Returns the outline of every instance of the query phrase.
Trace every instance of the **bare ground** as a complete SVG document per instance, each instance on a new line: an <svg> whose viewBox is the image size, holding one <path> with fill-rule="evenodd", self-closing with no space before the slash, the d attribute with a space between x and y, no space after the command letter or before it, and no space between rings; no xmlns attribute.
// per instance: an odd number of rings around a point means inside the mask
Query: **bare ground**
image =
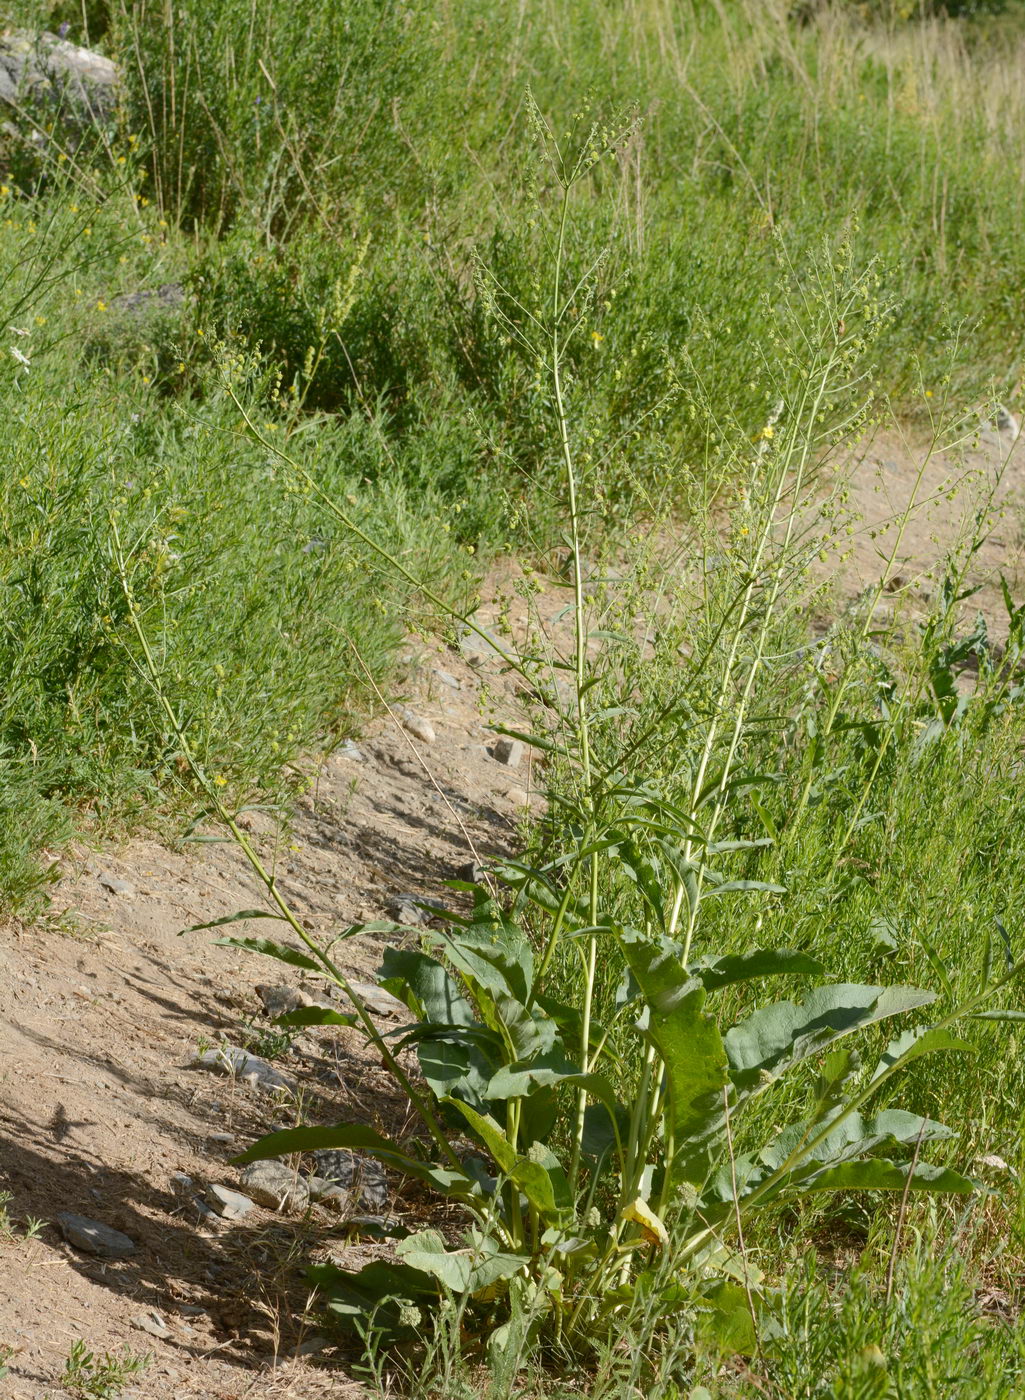
<svg viewBox="0 0 1025 1400"><path fill-rule="evenodd" d="M258 984L289 982L277 963L215 944L213 933L180 934L186 927L263 904L262 891L240 853L230 844L191 844L175 849L141 838L117 851L79 850L64 858L49 917L33 927L8 926L0 942L0 1190L11 1193L0 1227L0 1344L13 1349L3 1393L19 1400L59 1393L64 1361L77 1338L94 1351L150 1353L147 1368L127 1381L128 1393L157 1400L341 1396L357 1391L349 1357L306 1309L300 1266L312 1253L358 1262L367 1244L318 1207L302 1218L257 1209L236 1222L197 1216L191 1199L208 1183L238 1184L230 1158L263 1131L296 1121L297 1106L190 1065L198 1049L226 1038L237 1045L261 1014ZM357 739L362 762L341 752L309 769L311 788L288 827L266 812L245 818L298 913L318 935L391 914L393 896L439 897L469 862L515 846L517 822L537 803L526 762L511 770L492 757L487 719L517 720L520 704L493 659L419 647L411 666L409 704L436 730L433 742L420 742L389 715ZM839 587L851 597L879 577L897 517L916 486L922 510L906 529L893 568L891 593L929 593L935 559L956 540L999 461L1007 460L972 576L984 586L974 601L1000 623L999 574L1019 572L1022 456L1009 434L986 430L975 443L931 458L919 476L925 450L895 434L880 436L862 453L853 476L854 503L862 517ZM349 1031L304 1035L278 1065L299 1082L299 1108L311 1121L377 1121L400 1128L403 1112L388 1077ZM121 1262L101 1261L66 1244L54 1222L65 1210L88 1216L128 1234L136 1250ZM368 935L340 945L343 967L358 980L371 981L382 943ZM425 1206L396 1180L390 1208L416 1219ZM176 1186L175 1173L193 1178L191 1191Z"/></svg>

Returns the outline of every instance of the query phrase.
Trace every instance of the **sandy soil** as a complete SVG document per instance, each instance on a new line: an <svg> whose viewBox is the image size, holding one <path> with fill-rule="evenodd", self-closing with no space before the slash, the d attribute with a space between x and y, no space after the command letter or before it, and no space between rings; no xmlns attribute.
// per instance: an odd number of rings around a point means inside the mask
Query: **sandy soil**
<svg viewBox="0 0 1025 1400"><path fill-rule="evenodd" d="M210 1183L238 1185L230 1158L263 1131L297 1121L366 1121L401 1127L402 1109L383 1070L347 1030L307 1033L276 1064L300 1083L298 1106L190 1065L198 1049L267 1026L257 985L299 983L275 962L214 944L212 933L180 934L188 926L264 904L261 889L239 852L229 844L190 844L176 850L142 838L117 851L79 850L63 857L50 915L34 927L8 926L0 936L0 1190L11 1195L0 1223L0 1344L14 1350L1 1393L19 1400L57 1394L65 1359L78 1338L94 1352L149 1352L149 1365L127 1381L126 1394L158 1400L342 1396L358 1389L347 1358L304 1310L301 1261L324 1252L356 1262L367 1245L319 1207L302 1217L257 1210L234 1222L196 1214L192 1198ZM524 723L516 692L495 659L416 644L405 703L436 732L426 743L402 727L398 709L357 738L361 761L342 752L310 768L311 788L288 827L269 812L245 818L297 911L319 935L392 914L395 896L439 897L469 863L515 846L517 823L537 804L526 759L515 769L496 761L488 719ZM971 575L984 586L975 600L1000 625L999 573L1016 578L1022 552L1018 513L1024 455L1007 432L985 430L975 443L931 457L919 476L924 450L895 434L881 435L861 453L853 474L854 507L863 517L839 586L852 597L878 577L897 518L916 486L922 509L905 531L887 595L931 591L937 555L957 539L998 464L1006 459L985 544L974 556ZM136 1249L119 1263L89 1257L64 1241L54 1221L68 1210L124 1231ZM381 938L366 936L340 945L347 973L370 982L380 955ZM391 1208L415 1218L425 1207L396 1180ZM194 1188L182 1189L174 1174L192 1177Z"/></svg>

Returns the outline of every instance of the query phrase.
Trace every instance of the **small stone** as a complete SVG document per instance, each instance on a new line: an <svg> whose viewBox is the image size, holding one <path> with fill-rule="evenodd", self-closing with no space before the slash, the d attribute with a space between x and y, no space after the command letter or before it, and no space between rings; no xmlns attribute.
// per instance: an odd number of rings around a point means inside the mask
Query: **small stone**
<svg viewBox="0 0 1025 1400"><path fill-rule="evenodd" d="M171 1336L171 1332L156 1311L134 1316L131 1321L133 1327L157 1338L164 1339Z"/></svg>
<svg viewBox="0 0 1025 1400"><path fill-rule="evenodd" d="M434 674L441 683L453 690L461 690L462 686L460 681L450 673L440 668L434 668Z"/></svg>
<svg viewBox="0 0 1025 1400"><path fill-rule="evenodd" d="M399 710L399 715L403 728L415 738L426 744L435 743L436 735L433 725L426 719L406 708Z"/></svg>
<svg viewBox="0 0 1025 1400"><path fill-rule="evenodd" d="M220 1144L233 1144L236 1140L236 1135L229 1132L213 1132L208 1135L209 1141Z"/></svg>
<svg viewBox="0 0 1025 1400"><path fill-rule="evenodd" d="M65 1240L75 1248L83 1252L110 1259L119 1259L132 1254L136 1248L135 1242L123 1233L101 1223L73 1213L60 1213L57 1218L58 1225Z"/></svg>
<svg viewBox="0 0 1025 1400"><path fill-rule="evenodd" d="M128 882L104 872L98 875L98 883L109 892L127 898L132 898L135 894L135 887Z"/></svg>
<svg viewBox="0 0 1025 1400"><path fill-rule="evenodd" d="M225 1219L239 1219L255 1208L255 1202L245 1195L218 1184L211 1184L206 1189L207 1199L218 1214Z"/></svg>
<svg viewBox="0 0 1025 1400"><path fill-rule="evenodd" d="M363 753L351 739L346 739L338 748L335 752L335 757L351 762L356 762L361 763L365 761L365 757Z"/></svg>
<svg viewBox="0 0 1025 1400"><path fill-rule="evenodd" d="M481 666L487 661L501 659L504 648L496 635L485 627L480 627L479 632L467 631L459 640L459 650L472 666Z"/></svg>
<svg viewBox="0 0 1025 1400"><path fill-rule="evenodd" d="M378 1162L372 1158L343 1149L322 1149L313 1153L318 1176L341 1187L348 1189L356 1195L356 1203L365 1210L371 1211L382 1208L387 1202L390 1194L386 1174Z"/></svg>
<svg viewBox="0 0 1025 1400"><path fill-rule="evenodd" d="M240 1080L269 1093L284 1090L295 1093L295 1080L281 1073L264 1060L238 1047L226 1043L216 1048L205 1051L195 1057L192 1063L194 1067L203 1068L233 1075Z"/></svg>
<svg viewBox="0 0 1025 1400"><path fill-rule="evenodd" d="M265 1160L250 1163L241 1174L240 1183L259 1204L275 1211L302 1210L307 1206L310 1196L308 1185L282 1162L275 1160Z"/></svg>
<svg viewBox="0 0 1025 1400"><path fill-rule="evenodd" d="M352 1203L352 1193L334 1182L318 1176L313 1176L308 1178L306 1183L309 1191L310 1199L327 1209L339 1214L345 1213Z"/></svg>
<svg viewBox="0 0 1025 1400"><path fill-rule="evenodd" d="M1019 426L1014 416L1002 405L997 405L995 417L996 427L999 432L1006 433L1017 436L1019 431Z"/></svg>
<svg viewBox="0 0 1025 1400"><path fill-rule="evenodd" d="M326 1349L330 1344L330 1340L322 1336L312 1336L301 1343L293 1350L293 1356L299 1358L318 1354Z"/></svg>
<svg viewBox="0 0 1025 1400"><path fill-rule="evenodd" d="M455 872L455 879L478 886L486 880L487 872L483 866L476 861L470 861L458 867Z"/></svg>
<svg viewBox="0 0 1025 1400"><path fill-rule="evenodd" d="M530 796L526 791L520 788L513 787L507 790L506 795L507 799L517 808L528 808L530 804Z"/></svg>
<svg viewBox="0 0 1025 1400"><path fill-rule="evenodd" d="M525 746L521 741L508 738L501 738L496 743L492 751L493 756L496 761L510 768L518 767L522 761L525 751Z"/></svg>
<svg viewBox="0 0 1025 1400"><path fill-rule="evenodd" d="M182 1172L175 1172L171 1174L170 1181L171 1190L176 1195L187 1195L193 1188L195 1184L193 1178L187 1174Z"/></svg>
<svg viewBox="0 0 1025 1400"><path fill-rule="evenodd" d="M392 897L388 902L387 908L390 917L398 923L415 926L419 926L425 923L426 919L425 912L419 903L416 896L405 894Z"/></svg>
<svg viewBox="0 0 1025 1400"><path fill-rule="evenodd" d="M370 1012L376 1015L388 1017L399 1017L406 1014L406 1007L400 1000L382 988L375 985L350 980L349 985Z"/></svg>
<svg viewBox="0 0 1025 1400"><path fill-rule="evenodd" d="M191 1200L191 1209L199 1224L211 1227L220 1226L220 1216L200 1196L193 1196Z"/></svg>

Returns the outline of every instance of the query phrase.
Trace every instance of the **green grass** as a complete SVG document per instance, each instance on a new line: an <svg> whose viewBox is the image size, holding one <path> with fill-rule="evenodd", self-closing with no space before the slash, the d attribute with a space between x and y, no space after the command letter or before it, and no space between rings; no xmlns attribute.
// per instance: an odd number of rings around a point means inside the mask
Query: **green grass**
<svg viewBox="0 0 1025 1400"><path fill-rule="evenodd" d="M512 549L554 577L565 549L564 468L552 387L519 335L543 305L553 234L536 211L549 192L528 137L525 86L569 146L598 114L636 104L642 121L581 183L567 224L565 286L595 269L571 318L584 329L565 353L565 419L588 502L572 519L579 547L623 576L589 598L608 645L589 740L595 772L624 763L688 811L719 765L736 780L713 803L717 840L767 843L722 858L728 875L785 888L702 905L695 952L793 946L818 956L832 979L928 986L945 1010L977 986L989 950L1021 949L1025 838L1018 653L984 662L957 714L947 705L951 647L969 631L968 608L936 602L929 627L904 607L886 630L855 610L815 639L807 619L840 611L804 569L843 538L843 518L805 516L792 548L755 557L752 545L778 505L765 492L771 453L807 454L808 481L848 434L887 411L924 421L924 399L967 411L995 394L1019 408L1025 297L1023 8L959 5L965 19L910 19L911 5L808 6L803 20L782 3L452 4L265 6L253 0L184 0L173 12L151 3L10 4L12 21L60 24L123 59L126 80L117 124L92 151L62 152L5 137L0 239L5 454L0 520L0 909L29 914L46 895L46 856L77 831L180 830L216 789L232 805L290 788L289 761L368 712L364 668L385 685L406 627L464 606L491 551ZM853 1396L1011 1396L1021 1388L1020 1287L1023 1061L1014 1022L971 1021L964 1033L976 1051L921 1061L901 1084L900 1103L960 1129L931 1153L999 1189L969 1211L873 1198L768 1210L745 1241L766 1276L776 1331L745 1364L713 1351L699 1329L626 1309L587 1382L593 1394ZM808 1095L802 1079L742 1128L738 1151L767 1138ZM555 806L532 858L573 850L581 830ZM624 919L638 916L637 890L622 873L603 876L602 906ZM600 959L591 983L596 1018L613 1015L620 968ZM552 764L552 788L592 820L576 771ZM438 1388L467 1375L455 1344L434 1354ZM565 1393L550 1356L530 1358L537 1394ZM588 984L573 948L553 967L563 993ZM134 309L120 295L173 282L184 295ZM332 501L407 571L400 577L329 508ZM639 645L633 622L662 597L653 642ZM138 631L147 637L173 719L152 686ZM814 414L804 396L817 362L827 386ZM486 314L494 283L504 287L506 322ZM621 1088L638 1075L623 1033ZM685 566L659 552L673 537Z"/></svg>

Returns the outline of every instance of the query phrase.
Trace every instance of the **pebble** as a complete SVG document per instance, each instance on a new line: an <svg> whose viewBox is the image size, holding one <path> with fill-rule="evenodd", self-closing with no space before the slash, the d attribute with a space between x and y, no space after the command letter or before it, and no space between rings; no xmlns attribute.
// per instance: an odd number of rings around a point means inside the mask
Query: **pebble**
<svg viewBox="0 0 1025 1400"><path fill-rule="evenodd" d="M322 1149L313 1153L317 1176L336 1185L358 1193L357 1204L364 1210L371 1211L381 1208L387 1203L390 1193L386 1174L378 1162L372 1158L351 1152L345 1149Z"/></svg>
<svg viewBox="0 0 1025 1400"><path fill-rule="evenodd" d="M238 1047L226 1043L216 1048L205 1051L195 1057L192 1063L194 1067L203 1068L234 1075L238 1079L266 1092L281 1090L295 1092L296 1085L294 1079L280 1072L264 1060Z"/></svg>
<svg viewBox="0 0 1025 1400"><path fill-rule="evenodd" d="M133 1327L160 1339L164 1339L171 1336L171 1332L158 1313L154 1312L134 1316L131 1321Z"/></svg>
<svg viewBox="0 0 1025 1400"><path fill-rule="evenodd" d="M416 896L405 894L393 896L388 902L387 908L390 917L399 923L408 925L419 926L426 922L425 912L418 902Z"/></svg>
<svg viewBox="0 0 1025 1400"><path fill-rule="evenodd" d="M468 631L461 637L458 644L460 651L473 666L480 666L490 659L500 659L504 648L496 635L487 628L481 627L480 633Z"/></svg>
<svg viewBox="0 0 1025 1400"><path fill-rule="evenodd" d="M440 668L434 668L434 674L441 683L454 690L461 690L462 686L460 681L450 673Z"/></svg>
<svg viewBox="0 0 1025 1400"><path fill-rule="evenodd" d="M135 887L130 883L103 871L97 876L98 883L110 893L129 898L135 897Z"/></svg>
<svg viewBox="0 0 1025 1400"><path fill-rule="evenodd" d="M245 1195L218 1184L211 1184L206 1189L206 1197L216 1212L225 1219L239 1219L255 1208L255 1202Z"/></svg>
<svg viewBox="0 0 1025 1400"><path fill-rule="evenodd" d="M378 986L350 980L349 985L370 1012L377 1015L389 1017L398 1017L406 1014L406 1007L398 998Z"/></svg>
<svg viewBox="0 0 1025 1400"><path fill-rule="evenodd" d="M298 1345L293 1351L293 1355L297 1358L318 1354L326 1349L330 1344L330 1339L317 1335L309 1338Z"/></svg>
<svg viewBox="0 0 1025 1400"><path fill-rule="evenodd" d="M433 744L437 738L433 725L426 719L404 708L399 711L399 715L403 728L415 738L426 744Z"/></svg>
<svg viewBox="0 0 1025 1400"><path fill-rule="evenodd" d="M328 1209L340 1214L347 1211L352 1202L352 1193L331 1180L317 1176L308 1177L307 1183L310 1199Z"/></svg>
<svg viewBox="0 0 1025 1400"><path fill-rule="evenodd" d="M80 1251L111 1259L123 1258L135 1251L136 1243L123 1233L101 1223L79 1215L65 1212L58 1215L57 1220L61 1232L66 1241Z"/></svg>
<svg viewBox="0 0 1025 1400"><path fill-rule="evenodd" d="M510 768L518 767L522 761L525 751L525 746L522 741L508 738L501 738L496 743L492 751L493 756L496 761Z"/></svg>
<svg viewBox="0 0 1025 1400"><path fill-rule="evenodd" d="M351 739L347 739L335 750L335 756L340 759L346 760L352 762L365 762L365 757L363 753Z"/></svg>
<svg viewBox="0 0 1025 1400"><path fill-rule="evenodd" d="M305 1181L297 1176L294 1171L278 1160L265 1160L251 1163L242 1172L240 1179L241 1184L259 1204L275 1211L302 1210L308 1205L311 1193Z"/></svg>
<svg viewBox="0 0 1025 1400"><path fill-rule="evenodd" d="M513 787L507 790L506 795L507 799L515 806L519 808L525 808L530 806L530 796L526 791L520 788Z"/></svg>

